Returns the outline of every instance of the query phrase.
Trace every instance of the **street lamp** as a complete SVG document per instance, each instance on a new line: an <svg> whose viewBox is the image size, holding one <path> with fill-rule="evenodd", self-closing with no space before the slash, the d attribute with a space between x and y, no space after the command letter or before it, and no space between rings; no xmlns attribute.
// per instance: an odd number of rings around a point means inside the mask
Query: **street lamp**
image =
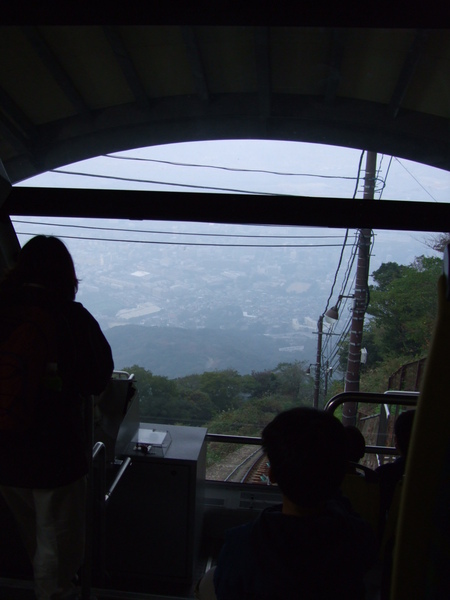
<svg viewBox="0 0 450 600"><path fill-rule="evenodd" d="M331 324L334 324L339 318L339 307L341 302L343 298L355 298L355 297L354 293L353 295L339 295L338 298L336 305L326 311L324 316L325 320L326 321Z"/></svg>
<svg viewBox="0 0 450 600"><path fill-rule="evenodd" d="M315 374L315 379L313 403L313 407L317 409L319 406L320 378L321 372L322 346L323 326L324 318L329 324L333 324L338 320L335 316L338 308L334 307L328 310L319 317L318 322L318 336L317 351L315 367L316 367ZM329 369L327 366L326 379L328 376ZM326 335L334 335L330 332L326 332ZM327 378L326 380L325 387L327 387ZM339 302L341 297L340 295L338 302ZM310 370L311 364L309 370Z"/></svg>
<svg viewBox="0 0 450 600"><path fill-rule="evenodd" d="M320 316L318 320L318 334L317 353L316 360L315 381L313 403L313 408L318 408L319 404L320 380L321 370L322 348L323 326L324 319L329 325L333 325L339 320L339 307L343 298L354 298L354 295L339 295L336 305L329 309ZM326 379L325 382L325 389L326 391L328 380L328 375L331 375L327 367L325 374ZM332 335L332 332L327 332L326 335Z"/></svg>

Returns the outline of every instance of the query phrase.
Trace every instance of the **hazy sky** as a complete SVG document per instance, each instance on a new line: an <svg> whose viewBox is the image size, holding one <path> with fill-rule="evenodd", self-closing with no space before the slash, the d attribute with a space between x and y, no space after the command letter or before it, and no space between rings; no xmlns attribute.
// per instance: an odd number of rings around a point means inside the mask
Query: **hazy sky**
<svg viewBox="0 0 450 600"><path fill-rule="evenodd" d="M349 148L292 142L251 140L224 140L173 144L136 149L111 155L122 158L99 157L81 162L59 169L60 173L47 173L29 180L22 185L62 186L119 189L175 190L200 191L208 186L217 189L236 190L260 193L345 197L353 196L361 151ZM450 189L450 172L379 154L377 158L378 177L375 198L443 202L448 200ZM97 174L104 177L86 177L61 174L62 171ZM362 180L358 189L357 197L362 197ZM125 179L140 179L142 183L128 181ZM133 158L142 160L123 160L123 158ZM182 188L190 184L195 187Z"/></svg>
<svg viewBox="0 0 450 600"><path fill-rule="evenodd" d="M362 154L361 150L303 143L250 140L228 140L175 144L137 149L84 161L39 176L20 184L47 187L67 187L177 191L219 191L334 197L354 197L363 201L363 189L366 154L362 159L360 178L356 189L358 169ZM375 199L435 202L447 202L450 194L450 173L394 157L378 155ZM377 230L370 260L370 274L384 262L393 261L408 265L420 254L436 256L423 242L429 235L425 232L385 231ZM173 223L156 222L151 224L133 221L114 221L114 226L127 228L127 237L142 237L138 230L152 229L160 231L173 227ZM340 247L333 248L330 271L330 302L336 299L351 250L351 243L346 249L338 282L333 291L331 279L338 266ZM239 230L235 226L183 223L176 228L180 231L201 232L209 231L231 233ZM242 227L241 231L247 234L250 228L256 233L287 234L287 228ZM53 233L50 228L17 224L17 232ZM345 230L297 228L298 233L345 234ZM92 235L107 236L103 231L68 230L68 234L84 236ZM330 256L330 248L314 250L314 260L323 264L324 256ZM76 261L78 240L66 239L67 244ZM309 315L313 327L319 313ZM325 298L318 298L318 305L325 309ZM122 236L126 234L108 232L108 237ZM193 238L179 236L180 244ZM327 242L342 245L343 238ZM62 223L60 218L45 220L55 223ZM29 236L19 235L22 244ZM303 253L299 251L299 261L303 260ZM317 240L310 240L311 245L317 244ZM102 224L99 220L95 220L94 225Z"/></svg>
<svg viewBox="0 0 450 600"><path fill-rule="evenodd" d="M113 189L184 191L220 191L336 197L352 197L355 192L361 150L316 144L278 141L244 140L221 140L163 145L141 148L83 161L31 179L21 184L48 187L62 186ZM447 202L450 195L450 173L395 157L378 155L375 198L432 202ZM373 261L374 267L387 260L408 263L421 254L433 254L423 243L428 234L377 230ZM364 155L356 196L362 200L364 171L366 155ZM199 230L204 228L198 223Z"/></svg>

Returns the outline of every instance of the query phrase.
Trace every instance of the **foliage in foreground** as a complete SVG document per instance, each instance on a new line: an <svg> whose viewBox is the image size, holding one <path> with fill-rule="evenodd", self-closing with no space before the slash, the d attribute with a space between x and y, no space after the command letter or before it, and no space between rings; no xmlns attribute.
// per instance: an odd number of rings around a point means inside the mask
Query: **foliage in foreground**
<svg viewBox="0 0 450 600"><path fill-rule="evenodd" d="M404 364L420 359L427 355L437 313L437 282L442 270L442 258L421 256L416 258L410 265L400 265L394 262L384 263L372 274L374 285L369 286L370 297L361 345L367 349L367 363L361 366L361 391L385 391L389 376ZM347 364L348 348L348 339L340 346L340 370L345 373Z"/></svg>
<svg viewBox="0 0 450 600"><path fill-rule="evenodd" d="M234 370L216 371L170 380L166 377L154 375L149 371L137 365L123 368L128 372L134 374L139 393L141 418L145 421L156 423L176 423L188 425L207 426L209 430L223 433L245 435L260 435L261 423L265 422L264 414L268 413L272 416L287 406L305 404L312 405L313 383L301 362L290 363L280 363L273 371L254 372L250 375L241 375Z"/></svg>

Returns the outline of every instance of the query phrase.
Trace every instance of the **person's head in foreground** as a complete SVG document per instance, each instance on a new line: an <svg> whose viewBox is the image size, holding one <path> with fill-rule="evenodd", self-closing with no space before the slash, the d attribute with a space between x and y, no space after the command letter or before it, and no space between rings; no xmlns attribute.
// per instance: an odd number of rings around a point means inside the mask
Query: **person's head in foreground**
<svg viewBox="0 0 450 600"><path fill-rule="evenodd" d="M25 285L30 285L44 288L51 292L55 298L61 301L74 301L78 288L78 282L72 257L66 246L60 239L53 236L38 235L28 241L19 252L17 263L6 276L5 282L8 287L16 288Z"/></svg>
<svg viewBox="0 0 450 600"><path fill-rule="evenodd" d="M268 457L270 465L269 477L272 483L277 483L284 497L297 507L306 508L318 507L335 495L343 479L347 464L345 429L338 419L331 414L311 408L299 407L280 413L262 431L262 445Z"/></svg>

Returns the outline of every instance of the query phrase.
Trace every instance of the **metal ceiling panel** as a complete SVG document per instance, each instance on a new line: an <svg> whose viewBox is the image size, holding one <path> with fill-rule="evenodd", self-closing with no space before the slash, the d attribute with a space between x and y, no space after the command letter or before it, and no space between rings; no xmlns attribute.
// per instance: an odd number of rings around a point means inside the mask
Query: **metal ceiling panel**
<svg viewBox="0 0 450 600"><path fill-rule="evenodd" d="M0 64L0 157L13 183L50 169L107 152L163 143L227 138L281 139L313 142L369 149L450 170L450 30L438 29L427 30L363 28L216 26L95 26L1 27L0 48L3 59Z"/></svg>

